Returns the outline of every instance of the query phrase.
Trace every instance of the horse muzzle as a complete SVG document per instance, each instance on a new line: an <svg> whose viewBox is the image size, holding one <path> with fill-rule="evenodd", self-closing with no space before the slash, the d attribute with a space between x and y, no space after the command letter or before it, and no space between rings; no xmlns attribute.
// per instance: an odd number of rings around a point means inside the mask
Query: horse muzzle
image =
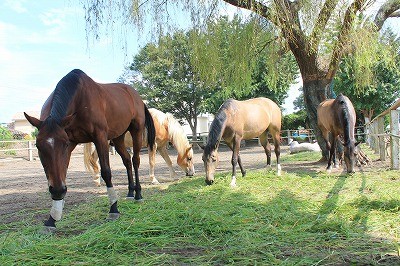
<svg viewBox="0 0 400 266"><path fill-rule="evenodd" d="M52 186L49 186L49 191L53 200L62 200L64 197L67 191L67 187L64 185L59 188L56 188Z"/></svg>
<svg viewBox="0 0 400 266"><path fill-rule="evenodd" d="M212 185L214 182L214 180L210 180L206 179L205 181L207 185Z"/></svg>

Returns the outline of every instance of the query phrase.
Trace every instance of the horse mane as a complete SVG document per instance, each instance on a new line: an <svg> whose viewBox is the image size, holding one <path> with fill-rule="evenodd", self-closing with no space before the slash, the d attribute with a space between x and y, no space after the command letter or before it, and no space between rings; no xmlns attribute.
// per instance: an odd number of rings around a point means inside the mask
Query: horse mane
<svg viewBox="0 0 400 266"><path fill-rule="evenodd" d="M231 105L233 100L229 99L223 103L219 109L210 127L209 132L207 143L204 149L205 154L210 154L212 150L216 149L220 141L223 131L224 126L226 122L227 118L225 110Z"/></svg>
<svg viewBox="0 0 400 266"><path fill-rule="evenodd" d="M184 130L179 122L175 119L171 113L166 113L166 119L168 122L168 135L169 139L177 150L179 154L183 154L190 145Z"/></svg>
<svg viewBox="0 0 400 266"><path fill-rule="evenodd" d="M56 86L53 97L50 115L55 121L59 124L66 114L69 104L73 98L75 94L78 89L79 81L82 75L86 75L84 72L78 69L74 69L61 79Z"/></svg>
<svg viewBox="0 0 400 266"><path fill-rule="evenodd" d="M350 140L350 124L351 126L350 116L349 107L346 100L343 95L344 94L339 94L336 99L338 101L341 112L340 112L342 116L341 118L343 119L344 135L344 142L347 146Z"/></svg>

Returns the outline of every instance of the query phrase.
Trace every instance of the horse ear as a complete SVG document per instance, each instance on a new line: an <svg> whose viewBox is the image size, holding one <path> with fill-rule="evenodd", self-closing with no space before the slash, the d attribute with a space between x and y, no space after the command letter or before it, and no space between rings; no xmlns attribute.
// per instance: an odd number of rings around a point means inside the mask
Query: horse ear
<svg viewBox="0 0 400 266"><path fill-rule="evenodd" d="M64 128L68 126L72 120L76 115L76 113L74 113L72 114L67 116L62 119L60 126Z"/></svg>
<svg viewBox="0 0 400 266"><path fill-rule="evenodd" d="M30 116L26 113L24 111L24 115L30 124L35 127L39 129L41 127L42 123L42 121L34 117Z"/></svg>

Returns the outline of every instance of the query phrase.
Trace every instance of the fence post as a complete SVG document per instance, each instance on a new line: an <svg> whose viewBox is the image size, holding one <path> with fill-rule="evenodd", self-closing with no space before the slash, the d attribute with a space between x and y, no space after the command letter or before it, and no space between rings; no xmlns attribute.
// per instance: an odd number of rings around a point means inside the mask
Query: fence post
<svg viewBox="0 0 400 266"><path fill-rule="evenodd" d="M29 140L28 143L28 151L29 161L33 161L33 144L32 142L34 141Z"/></svg>
<svg viewBox="0 0 400 266"><path fill-rule="evenodd" d="M399 138L394 136L394 135L398 136L399 134L399 111L397 110L391 110L390 115L390 129L391 137L390 135L391 141L391 168L394 169L399 170Z"/></svg>
<svg viewBox="0 0 400 266"><path fill-rule="evenodd" d="M380 134L379 138L378 136L379 142L379 150L380 160L382 161L386 161L386 154L385 139L384 141L385 136L381 134L383 134L385 133L384 122L384 118L383 116L378 118L378 134Z"/></svg>

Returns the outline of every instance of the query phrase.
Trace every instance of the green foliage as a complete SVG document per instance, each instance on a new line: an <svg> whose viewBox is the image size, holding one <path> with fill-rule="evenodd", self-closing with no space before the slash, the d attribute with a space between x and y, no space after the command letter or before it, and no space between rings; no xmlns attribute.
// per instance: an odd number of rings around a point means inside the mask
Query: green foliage
<svg viewBox="0 0 400 266"><path fill-rule="evenodd" d="M380 41L376 44L377 56L373 61L368 63L365 67L361 66L363 61L358 60L356 55L349 55L343 59L339 70L334 81L334 89L336 93L342 93L348 96L353 103L356 110L361 111L368 111L373 110L376 115L387 109L396 99L400 97L400 46L400 42L391 32L387 32L381 36ZM355 72L362 71L366 71L367 67L372 69L372 76L366 74L364 82L359 80L359 75ZM372 64L371 67L367 65ZM393 56L388 56L390 54Z"/></svg>
<svg viewBox="0 0 400 266"><path fill-rule="evenodd" d="M122 81L133 80L133 84L150 106L173 113L177 118L185 120L189 122L195 119L200 112L216 112L220 105L229 98L234 98L239 100L257 97L268 97L280 104L285 100L290 84L294 82L298 72L294 58L290 55L277 56L277 45L265 43L265 48L259 51L254 47L247 47L248 43L256 34L272 38L271 32L262 28L255 19L243 23L237 16L231 21L226 17L222 17L211 23L205 32L193 29L186 32L178 31L173 34L160 37L157 43L150 43L143 47L135 57L127 72L122 76ZM246 56L247 51L250 55ZM264 38L265 42L269 41Z"/></svg>
<svg viewBox="0 0 400 266"><path fill-rule="evenodd" d="M294 113L286 115L283 116L282 121L282 129L294 129L305 128L309 128L308 124L308 119L307 114L305 110L301 110Z"/></svg>
<svg viewBox="0 0 400 266"><path fill-rule="evenodd" d="M2 126L0 126L0 140L12 140L13 138L12 132L7 128Z"/></svg>
<svg viewBox="0 0 400 266"><path fill-rule="evenodd" d="M190 124L197 116L201 111L201 103L205 94L205 87L198 80L193 72L190 60L190 52L188 42L188 37L186 33L179 31L172 35L167 35L160 38L157 44L150 43L140 50L138 54L134 57L134 61L129 67L133 80L133 84L142 96L148 103L149 107L154 107L163 111L171 112L176 118L186 120Z"/></svg>

